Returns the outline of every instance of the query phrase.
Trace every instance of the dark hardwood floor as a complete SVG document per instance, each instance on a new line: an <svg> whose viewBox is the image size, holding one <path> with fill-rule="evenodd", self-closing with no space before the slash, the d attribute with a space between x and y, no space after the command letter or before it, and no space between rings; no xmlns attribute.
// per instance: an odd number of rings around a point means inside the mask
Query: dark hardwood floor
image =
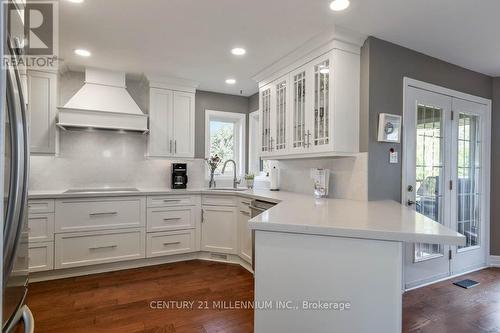
<svg viewBox="0 0 500 333"><path fill-rule="evenodd" d="M500 332L500 268L490 268L408 292L403 296L403 331L413 333L422 332L482 333L491 332ZM466 290L453 285L452 283L467 278L480 282L479 286Z"/></svg>
<svg viewBox="0 0 500 333"><path fill-rule="evenodd" d="M253 301L253 276L240 266L202 261L191 261L151 267L31 284L29 292L29 305L35 316L37 333L86 333L91 332L134 333L227 332L248 333L253 332L253 311L227 308L221 309L222 305L235 305L237 301ZM406 293L403 298L403 332L440 332L467 333L500 332L500 269L488 269L462 277L476 279L482 284L468 291L452 285L452 281L443 282ZM193 308L185 305L179 309L151 309L151 301L183 301L195 301ZM153 303L156 307L168 305L165 303ZM199 309L208 304L210 309ZM226 304L216 302L225 300ZM219 304L214 309L213 304Z"/></svg>
<svg viewBox="0 0 500 333"><path fill-rule="evenodd" d="M88 276L30 284L28 300L28 304L35 317L36 333L77 333L102 332L125 333L232 332L253 332L253 310L219 310L218 308L200 309L197 301L207 301L209 305L213 301L253 301L253 276L247 271L239 266L203 261L191 261ZM196 301L192 309L188 307L177 309L154 309L150 307L152 301L184 301Z"/></svg>

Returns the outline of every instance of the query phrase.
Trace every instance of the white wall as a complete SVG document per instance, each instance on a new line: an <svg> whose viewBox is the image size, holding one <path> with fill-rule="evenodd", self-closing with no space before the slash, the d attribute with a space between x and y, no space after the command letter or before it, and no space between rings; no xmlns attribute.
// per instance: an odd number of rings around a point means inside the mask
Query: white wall
<svg viewBox="0 0 500 333"><path fill-rule="evenodd" d="M114 186L119 187L140 187L144 188L157 187L170 187L171 181L171 162L186 162L163 159L148 159L144 157L147 143L147 136L139 134L101 131L69 131L60 133L60 156L31 156L30 184L30 190L59 190L71 188ZM188 160L189 187L194 188L203 187L203 176L204 160L199 160Z"/></svg>
<svg viewBox="0 0 500 333"><path fill-rule="evenodd" d="M280 186L281 190L309 194L313 194L313 183L310 177L310 168L324 168L330 170L330 178L329 197L333 198L359 200L367 200L367 175L368 153L360 153L356 157L342 158L326 158L295 160L284 160L272 163L280 168Z"/></svg>

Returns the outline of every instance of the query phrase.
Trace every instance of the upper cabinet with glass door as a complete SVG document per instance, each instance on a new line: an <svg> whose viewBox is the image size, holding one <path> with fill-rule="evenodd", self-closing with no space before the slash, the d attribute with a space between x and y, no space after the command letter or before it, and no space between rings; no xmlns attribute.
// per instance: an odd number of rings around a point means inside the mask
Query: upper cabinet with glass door
<svg viewBox="0 0 500 333"><path fill-rule="evenodd" d="M260 95L262 120L262 141L261 158L292 158L323 156L347 155L359 152L359 113L360 59L359 48L349 44L344 51L340 46L348 44L338 42L332 50L317 54L311 54L303 59L304 63L298 67L300 60L289 66L290 70L286 75L286 69L278 71L276 76L271 75L268 79L260 80Z"/></svg>

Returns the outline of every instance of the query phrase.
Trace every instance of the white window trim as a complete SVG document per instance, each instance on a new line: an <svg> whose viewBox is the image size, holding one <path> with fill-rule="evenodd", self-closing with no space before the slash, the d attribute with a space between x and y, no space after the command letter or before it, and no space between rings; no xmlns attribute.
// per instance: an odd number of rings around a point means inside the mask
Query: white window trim
<svg viewBox="0 0 500 333"><path fill-rule="evenodd" d="M246 114L240 113L211 110L205 109L205 158L210 158L210 121L219 119L222 121L233 121L238 124L237 131L239 147L235 147L236 151L236 155L238 155L239 163L237 173L237 177L241 179L245 173L246 159ZM231 179L234 177L227 175L215 175L216 179ZM207 166L206 179L209 179L209 171Z"/></svg>

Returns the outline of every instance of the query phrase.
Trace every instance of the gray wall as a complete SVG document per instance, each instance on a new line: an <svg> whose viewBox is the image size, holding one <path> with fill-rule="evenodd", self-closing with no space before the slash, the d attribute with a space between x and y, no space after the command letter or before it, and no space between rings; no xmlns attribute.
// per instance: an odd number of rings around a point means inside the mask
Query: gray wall
<svg viewBox="0 0 500 333"><path fill-rule="evenodd" d="M196 135L195 140L195 158L205 158L205 110L211 110L229 112L243 113L248 115L249 112L249 97L230 95L218 93L202 91L196 91L196 100L195 131ZM247 127L246 132L247 136L246 141L246 151L248 151L248 116L247 117Z"/></svg>
<svg viewBox="0 0 500 333"><path fill-rule="evenodd" d="M492 114L492 125L491 138L492 142L491 157L491 213L490 220L491 218L490 231L490 249L492 255L500 255L500 210L499 206L500 200L500 172L496 172L500 170L500 90L500 78L493 78L493 86L492 93L493 97Z"/></svg>
<svg viewBox="0 0 500 333"><path fill-rule="evenodd" d="M249 108L249 113L256 111L259 109L259 93L256 93L248 98L249 100L249 105L248 110Z"/></svg>
<svg viewBox="0 0 500 333"><path fill-rule="evenodd" d="M362 89L361 104L365 109L361 114L362 118L361 125L368 120L369 128L369 136L362 138L361 147L368 147L369 151L368 172L368 198L372 200L391 199L401 202L401 164L388 164L388 152L391 147L396 149L401 154L401 144L377 143L378 119L379 113L388 113L402 115L403 95L403 77L408 77L466 93L490 99L492 95L492 78L451 64L394 44L370 36L365 43L362 52Z"/></svg>

